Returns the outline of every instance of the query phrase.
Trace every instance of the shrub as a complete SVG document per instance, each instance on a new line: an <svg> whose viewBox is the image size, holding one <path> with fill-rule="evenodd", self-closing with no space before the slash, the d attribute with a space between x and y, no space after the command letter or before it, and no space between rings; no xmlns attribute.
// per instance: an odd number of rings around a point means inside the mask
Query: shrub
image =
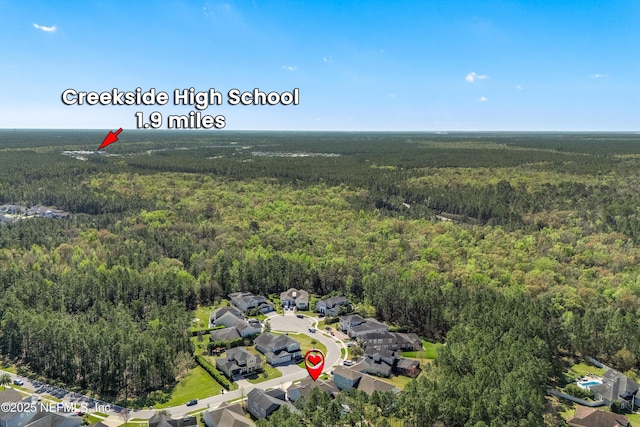
<svg viewBox="0 0 640 427"><path fill-rule="evenodd" d="M568 394L581 399L593 398L593 394L590 390L584 389L574 384L570 384L566 386L565 391Z"/></svg>
<svg viewBox="0 0 640 427"><path fill-rule="evenodd" d="M212 365L203 357L199 355L196 356L196 361L213 379L226 389L229 390L231 386L231 384L227 378L222 374Z"/></svg>

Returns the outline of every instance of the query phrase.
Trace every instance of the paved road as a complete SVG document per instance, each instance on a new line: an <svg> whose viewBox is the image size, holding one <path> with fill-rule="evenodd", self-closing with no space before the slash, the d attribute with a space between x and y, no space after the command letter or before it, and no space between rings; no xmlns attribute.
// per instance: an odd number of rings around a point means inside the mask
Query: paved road
<svg viewBox="0 0 640 427"><path fill-rule="evenodd" d="M325 365L323 372L328 372L342 361L340 348L346 348L345 344L323 331L317 330L318 319L306 315L302 318L298 318L293 311L285 311L284 316L273 312L268 314L272 331L289 332L294 339L296 334L304 334L314 338L326 346ZM244 380L239 381L239 389L199 400L197 405L188 407L184 405L164 409L174 417L180 417L199 409L210 408L215 408L223 402L243 398L254 388L268 389L279 387L285 389L295 381L305 378L308 374L306 370L294 365L285 365L277 368L283 373L281 377L270 380L254 385ZM22 387L33 394L40 396L49 395L62 399L63 402L80 404L85 403L91 408L103 405L97 409L101 412L108 412L110 416L105 422L111 425L118 425L123 423L126 409L82 395L9 373L12 379L21 379L25 382ZM149 418L156 414L156 410L130 410L128 418ZM310 325L314 327L317 332L309 332ZM104 409L105 405L110 405L110 412ZM0 370L0 374L5 372Z"/></svg>

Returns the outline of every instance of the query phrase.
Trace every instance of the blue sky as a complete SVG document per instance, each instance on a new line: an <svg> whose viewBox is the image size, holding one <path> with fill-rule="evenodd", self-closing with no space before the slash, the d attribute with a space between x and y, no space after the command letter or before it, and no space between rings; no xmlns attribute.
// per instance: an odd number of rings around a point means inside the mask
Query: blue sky
<svg viewBox="0 0 640 427"><path fill-rule="evenodd" d="M135 111L160 111L164 116L195 110L170 104L153 108L134 106L64 106L59 96L67 88L85 91L128 90L156 88L172 95L175 88L216 89L226 95L229 89L276 91L300 90L300 106L211 106L205 114L226 116L226 130L327 130L547 130L640 131L639 41L640 1L423 1L419 2L339 1L167 1L41 2L0 0L0 128L136 128Z"/></svg>

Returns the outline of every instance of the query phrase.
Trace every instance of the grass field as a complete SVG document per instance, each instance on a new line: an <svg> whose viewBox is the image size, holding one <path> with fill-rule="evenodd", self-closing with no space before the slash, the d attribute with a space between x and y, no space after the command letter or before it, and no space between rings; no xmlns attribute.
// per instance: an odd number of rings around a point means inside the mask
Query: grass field
<svg viewBox="0 0 640 427"><path fill-rule="evenodd" d="M181 405L193 399L199 399L214 395L220 394L222 388L201 366L196 366L187 377L178 383L172 391L170 400L166 403L155 405L155 408L163 408Z"/></svg>
<svg viewBox="0 0 640 427"><path fill-rule="evenodd" d="M424 350L420 351L415 351L403 352L403 356L418 359L427 359L431 360L435 359L438 350L443 347L444 344L438 343L433 343L423 340L422 341Z"/></svg>
<svg viewBox="0 0 640 427"><path fill-rule="evenodd" d="M605 369L596 367L585 362L581 362L573 365L566 371L564 373L564 382L567 384L574 383L577 379L577 378L591 374L592 375L601 376L605 373Z"/></svg>
<svg viewBox="0 0 640 427"><path fill-rule="evenodd" d="M193 319L200 319L195 322L192 321L190 328L192 332L198 330L207 329L209 321L210 313L217 308L222 307L228 305L228 301L223 300L218 304L210 306L198 306L197 309L192 312Z"/></svg>
<svg viewBox="0 0 640 427"><path fill-rule="evenodd" d="M11 365L4 363L1 359L0 361L0 370L3 370L9 372L13 374L17 374L17 368L16 366L12 364Z"/></svg>
<svg viewBox="0 0 640 427"><path fill-rule="evenodd" d="M104 422L104 418L98 417L93 414L88 414L83 417L83 421L85 421L90 425L100 422Z"/></svg>
<svg viewBox="0 0 640 427"><path fill-rule="evenodd" d="M389 383L402 390L404 389L409 382L413 379L405 376L397 376L395 375L389 378L377 378L383 381Z"/></svg>

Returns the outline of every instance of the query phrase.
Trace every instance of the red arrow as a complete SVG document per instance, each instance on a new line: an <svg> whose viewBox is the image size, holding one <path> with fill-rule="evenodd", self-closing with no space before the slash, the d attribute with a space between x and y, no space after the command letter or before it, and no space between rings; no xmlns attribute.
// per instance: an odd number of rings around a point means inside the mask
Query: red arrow
<svg viewBox="0 0 640 427"><path fill-rule="evenodd" d="M114 142L118 140L117 136L121 133L123 129L119 128L115 133L110 131L109 132L98 149L98 151L104 148Z"/></svg>

